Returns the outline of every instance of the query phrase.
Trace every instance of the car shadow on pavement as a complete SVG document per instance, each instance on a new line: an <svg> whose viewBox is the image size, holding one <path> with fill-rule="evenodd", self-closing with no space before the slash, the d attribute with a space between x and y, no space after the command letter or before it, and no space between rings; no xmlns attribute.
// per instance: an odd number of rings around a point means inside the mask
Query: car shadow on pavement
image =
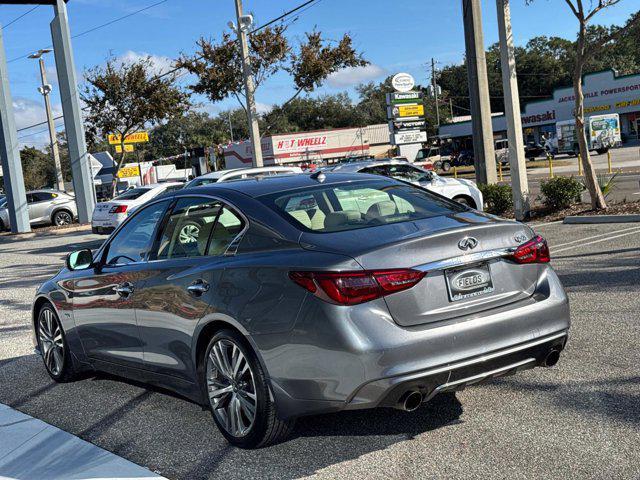
<svg viewBox="0 0 640 480"><path fill-rule="evenodd" d="M132 382L118 381L113 377L100 375L65 384L54 384L46 373L39 357L30 355L0 361L0 384L9 387L0 389L0 402L35 417L170 478L275 478L290 479L312 474L331 465L360 457L370 452L384 449L432 430L458 423L463 409L453 394L437 397L413 413L389 409L364 410L300 418L290 439L277 445L257 450L242 450L229 446L216 428L209 412L194 403Z"/></svg>

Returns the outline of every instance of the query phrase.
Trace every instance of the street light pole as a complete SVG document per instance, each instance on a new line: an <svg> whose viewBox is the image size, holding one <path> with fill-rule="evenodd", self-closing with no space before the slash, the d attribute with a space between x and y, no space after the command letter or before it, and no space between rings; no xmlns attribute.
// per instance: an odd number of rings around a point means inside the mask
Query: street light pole
<svg viewBox="0 0 640 480"><path fill-rule="evenodd" d="M242 0L235 0L235 4L237 17L237 33L241 48L243 73L246 97L246 107L253 153L253 167L263 167L263 160L261 146L261 139L259 130L255 100L254 96L255 86L251 68L247 39L247 32L250 28L252 24L252 17L243 15Z"/></svg>
<svg viewBox="0 0 640 480"><path fill-rule="evenodd" d="M42 49L30 55L29 58L38 59L39 63L41 80L41 86L37 89L44 97L50 141L51 152L53 157L56 177L57 189L63 191L65 190L60 158L57 138L50 100L50 94L52 90L51 85L47 83L46 70L43 55L52 51L51 49Z"/></svg>
<svg viewBox="0 0 640 480"><path fill-rule="evenodd" d="M431 76L433 92L434 92L435 105L436 109L436 122L438 128L440 125L439 101L438 88L436 80L435 69L435 61L432 57L431 62L432 75Z"/></svg>

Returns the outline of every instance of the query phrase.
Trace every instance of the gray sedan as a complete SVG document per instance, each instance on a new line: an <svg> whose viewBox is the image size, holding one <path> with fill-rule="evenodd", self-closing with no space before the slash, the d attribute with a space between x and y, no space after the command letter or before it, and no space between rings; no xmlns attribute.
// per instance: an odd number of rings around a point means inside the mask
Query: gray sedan
<svg viewBox="0 0 640 480"><path fill-rule="evenodd" d="M52 225L61 226L71 224L77 217L77 210L74 196L62 191L44 189L26 192L26 196L28 208L30 225ZM0 231L11 228L7 199L0 200Z"/></svg>
<svg viewBox="0 0 640 480"><path fill-rule="evenodd" d="M34 343L54 381L72 381L83 371L104 371L171 389L209 408L219 429L229 442L246 449L281 441L291 431L296 416L388 406L411 412L438 394L457 390L480 381L534 367L555 365L565 345L570 323L567 297L551 266L547 242L525 225L484 214L413 185L376 175L316 173L246 180L182 190L156 198L129 217L97 251L82 250L69 254L65 268L39 288L33 306ZM184 226L198 224L198 233L190 239L180 235Z"/></svg>

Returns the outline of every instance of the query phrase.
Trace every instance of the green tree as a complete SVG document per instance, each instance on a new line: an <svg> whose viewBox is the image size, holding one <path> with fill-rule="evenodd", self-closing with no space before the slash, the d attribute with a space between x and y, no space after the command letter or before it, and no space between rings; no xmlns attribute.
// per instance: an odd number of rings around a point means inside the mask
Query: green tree
<svg viewBox="0 0 640 480"><path fill-rule="evenodd" d="M51 187L55 184L55 168L50 156L34 147L26 146L20 152L20 156L22 164L25 187L28 190Z"/></svg>
<svg viewBox="0 0 640 480"><path fill-rule="evenodd" d="M286 72L290 75L295 92L291 98L281 106L284 107L304 92L309 93L313 91L325 81L329 75L343 68L362 66L369 64L353 47L351 38L347 33L337 42L326 40L318 30L306 34L304 40L294 46L286 36L286 26L277 26L266 28L249 36L249 47L252 69L257 89L277 72ZM210 39L200 38L197 43L198 51L193 55L183 55L176 61L176 66L183 68L196 76L197 81L189 87L195 93L206 95L211 101L216 102L232 97L237 99L242 108L245 108L242 67L240 47L228 32L224 32L220 41L216 42ZM276 115L270 115L271 121L276 121Z"/></svg>
<svg viewBox="0 0 640 480"><path fill-rule="evenodd" d="M108 60L105 66L92 68L85 75L87 83L82 95L88 110L85 120L89 136L95 138L104 138L111 134L120 135L122 148L127 135L182 115L190 106L188 94L175 84L176 74L160 76L154 74L151 58L150 57L128 64L120 64L114 59ZM120 168L126 156L123 148L117 160L117 167ZM112 194L115 193L117 179L115 177L112 186Z"/></svg>

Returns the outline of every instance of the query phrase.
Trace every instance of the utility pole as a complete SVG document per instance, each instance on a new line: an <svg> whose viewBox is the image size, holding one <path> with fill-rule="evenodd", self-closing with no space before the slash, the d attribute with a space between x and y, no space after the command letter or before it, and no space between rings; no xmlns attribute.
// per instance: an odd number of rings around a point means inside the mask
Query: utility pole
<svg viewBox="0 0 640 480"><path fill-rule="evenodd" d="M228 114L228 120L230 132L231 142L234 142L233 128L232 124L231 111L229 111Z"/></svg>
<svg viewBox="0 0 640 480"><path fill-rule="evenodd" d="M493 136L485 51L483 37L480 0L462 0L464 22L466 54L473 134L474 156L474 162L477 182L485 184L492 184L497 182L496 163Z"/></svg>
<svg viewBox="0 0 640 480"><path fill-rule="evenodd" d="M435 101L436 113L436 122L438 128L440 125L439 102L438 87L436 82L435 63L434 57L431 60L431 65L432 73L431 77L433 93Z"/></svg>
<svg viewBox="0 0 640 480"><path fill-rule="evenodd" d="M247 33L253 24L253 19L251 15L243 15L242 0L235 0L236 13L237 17L237 33L241 48L243 73L245 87L246 101L246 106L253 153L253 167L263 167L263 162L261 143L254 94L255 86L251 68L247 39Z"/></svg>
<svg viewBox="0 0 640 480"><path fill-rule="evenodd" d="M52 90L52 86L47 83L46 70L43 55L52 52L52 49L46 48L27 56L31 59L38 59L39 63L41 80L41 86L37 89L44 97L50 140L50 146L55 168L57 189L61 191L65 190L57 138L50 100L50 94Z"/></svg>
<svg viewBox="0 0 640 480"><path fill-rule="evenodd" d="M527 219L530 211L528 181L526 170L526 160L525 156L518 88L510 10L510 0L496 0L499 30L502 76L509 148L510 173L516 219L520 221Z"/></svg>

